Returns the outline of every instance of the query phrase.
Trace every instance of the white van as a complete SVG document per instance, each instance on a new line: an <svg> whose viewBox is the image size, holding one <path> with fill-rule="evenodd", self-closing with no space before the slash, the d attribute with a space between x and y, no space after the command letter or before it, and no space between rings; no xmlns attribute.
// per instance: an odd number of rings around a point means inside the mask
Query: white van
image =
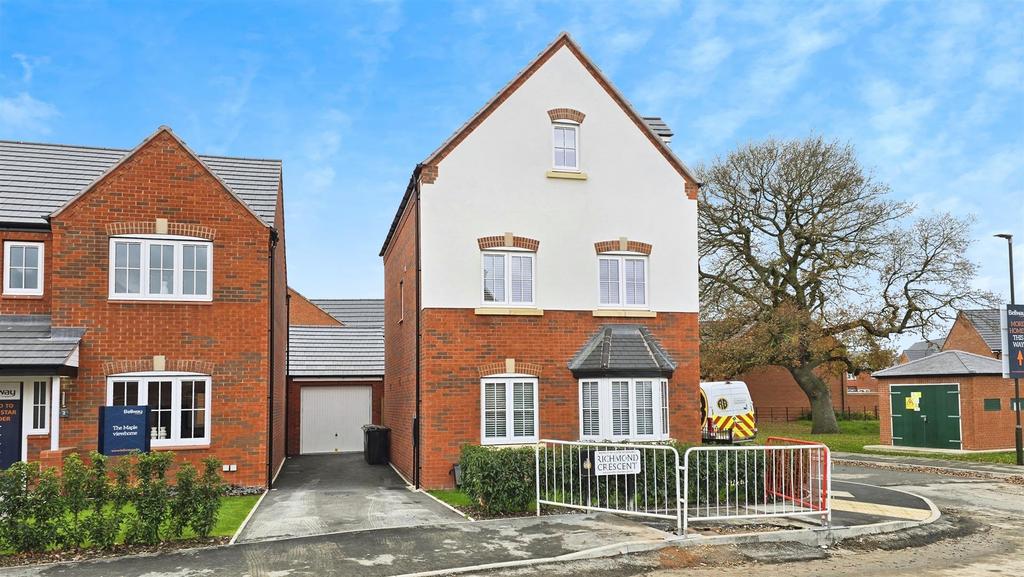
<svg viewBox="0 0 1024 577"><path fill-rule="evenodd" d="M704 441L726 442L730 443L753 440L757 432L754 406L747 385L741 381L700 382L701 397L700 401L702 436Z"/></svg>

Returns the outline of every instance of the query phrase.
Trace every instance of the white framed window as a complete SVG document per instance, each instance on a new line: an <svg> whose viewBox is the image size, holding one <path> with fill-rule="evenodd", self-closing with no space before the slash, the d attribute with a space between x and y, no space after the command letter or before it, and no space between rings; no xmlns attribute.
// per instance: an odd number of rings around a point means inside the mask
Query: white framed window
<svg viewBox="0 0 1024 577"><path fill-rule="evenodd" d="M25 389L26 393L26 406L30 407L29 415L28 434L45 434L49 432L50 389L51 383L49 379L36 379L26 383Z"/></svg>
<svg viewBox="0 0 1024 577"><path fill-rule="evenodd" d="M524 251L484 251L482 255L482 300L485 305L529 306L534 304L535 277L534 273L535 253Z"/></svg>
<svg viewBox="0 0 1024 577"><path fill-rule="evenodd" d="M481 380L481 442L486 445L528 443L538 441L538 416L537 379L529 376L487 377Z"/></svg>
<svg viewBox="0 0 1024 577"><path fill-rule="evenodd" d="M560 122L553 124L553 166L554 170L579 171L579 125Z"/></svg>
<svg viewBox="0 0 1024 577"><path fill-rule="evenodd" d="M144 405L149 407L149 430L151 446L157 447L164 446L205 445L210 443L211 407L211 380L209 376L197 374L179 374L154 372L118 375L107 378L107 406Z"/></svg>
<svg viewBox="0 0 1024 577"><path fill-rule="evenodd" d="M116 300L161 300L212 301L212 243L203 239L159 235L135 237L111 237L109 252L109 298Z"/></svg>
<svg viewBox="0 0 1024 577"><path fill-rule="evenodd" d="M599 257L599 304L604 307L648 308L648 279L647 268L648 260L646 256L632 255L616 255L604 254Z"/></svg>
<svg viewBox="0 0 1024 577"><path fill-rule="evenodd" d="M659 378L597 378L599 379L580 379L580 423L581 439L593 441L612 440L667 440L669 435L668 380Z"/></svg>
<svg viewBox="0 0 1024 577"><path fill-rule="evenodd" d="M4 286L3 293L9 295L28 295L37 296L43 294L44 274L44 242L35 242L7 241L4 245Z"/></svg>

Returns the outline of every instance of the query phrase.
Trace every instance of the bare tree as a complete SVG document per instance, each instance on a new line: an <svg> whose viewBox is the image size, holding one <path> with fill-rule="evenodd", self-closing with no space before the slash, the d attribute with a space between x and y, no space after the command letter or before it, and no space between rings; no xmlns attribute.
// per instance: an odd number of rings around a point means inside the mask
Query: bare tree
<svg viewBox="0 0 1024 577"><path fill-rule="evenodd" d="M970 219L944 214L912 220L914 206L889 198L889 189L861 167L851 146L815 137L792 141L769 140L743 147L699 170L703 183L699 200L700 270L702 313L702 364L706 373L730 377L759 365L772 364L786 368L808 397L812 408L813 433L838 432L829 388L820 373L839 364L853 371L872 367L859 366L878 346L878 340L909 331L925 333L949 321L959 308L991 300L991 296L971 287L977 266L965 257L970 241Z"/></svg>

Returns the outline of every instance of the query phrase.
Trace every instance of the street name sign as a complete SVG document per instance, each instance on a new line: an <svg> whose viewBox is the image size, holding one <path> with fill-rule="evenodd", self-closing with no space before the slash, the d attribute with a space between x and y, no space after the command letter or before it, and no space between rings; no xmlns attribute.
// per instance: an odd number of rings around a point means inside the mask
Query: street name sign
<svg viewBox="0 0 1024 577"><path fill-rule="evenodd" d="M594 474L599 476L606 475L631 474L639 474L641 471L641 457L639 449L630 449L628 450L600 451L595 451L593 455L594 461Z"/></svg>
<svg viewBox="0 0 1024 577"><path fill-rule="evenodd" d="M1003 377L1008 378L1024 378L1024 303L1015 305L1004 305L1001 317L1002 356L1003 366Z"/></svg>

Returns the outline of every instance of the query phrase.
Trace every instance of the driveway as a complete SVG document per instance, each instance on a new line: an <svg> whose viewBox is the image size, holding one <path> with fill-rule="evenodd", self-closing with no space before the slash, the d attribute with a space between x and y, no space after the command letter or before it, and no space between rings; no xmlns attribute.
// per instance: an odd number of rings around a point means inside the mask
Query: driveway
<svg viewBox="0 0 1024 577"><path fill-rule="evenodd" d="M277 538L318 535L346 531L427 525L466 521L463 517L420 492L410 490L403 480L387 465L367 465L361 453L306 455L287 459L274 488L268 493L239 537L238 543Z"/></svg>

